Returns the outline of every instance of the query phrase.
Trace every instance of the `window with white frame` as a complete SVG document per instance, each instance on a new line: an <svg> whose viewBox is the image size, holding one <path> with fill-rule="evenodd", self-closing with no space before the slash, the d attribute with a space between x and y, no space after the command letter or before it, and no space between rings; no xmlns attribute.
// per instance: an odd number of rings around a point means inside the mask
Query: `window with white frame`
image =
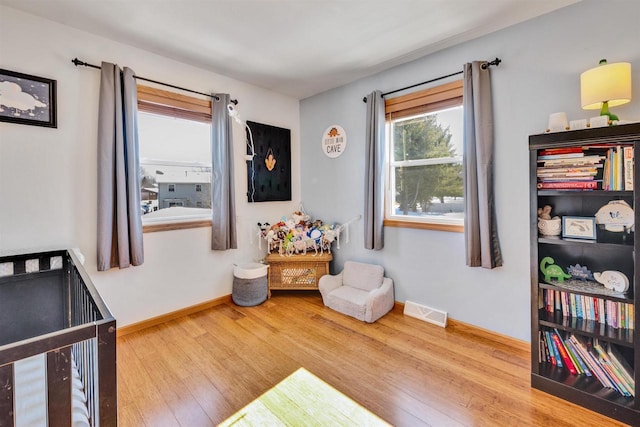
<svg viewBox="0 0 640 427"><path fill-rule="evenodd" d="M194 222L210 223L211 213L211 162L210 139L211 131L210 116L210 102L153 88L138 86L138 127L140 155L142 220L146 231L155 231L162 230L162 225L171 224L171 229L193 226Z"/></svg>
<svg viewBox="0 0 640 427"><path fill-rule="evenodd" d="M386 206L385 225L430 228L453 231L462 231L464 218L463 181L463 157L462 134L463 125L462 96L462 81L457 81L400 97L386 100L388 154L387 158L388 170L386 188Z"/></svg>

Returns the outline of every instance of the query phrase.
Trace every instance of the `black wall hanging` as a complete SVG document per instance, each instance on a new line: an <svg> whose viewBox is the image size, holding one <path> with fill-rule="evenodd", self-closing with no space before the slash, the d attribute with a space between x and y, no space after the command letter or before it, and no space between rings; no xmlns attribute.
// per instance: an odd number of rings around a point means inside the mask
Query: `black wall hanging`
<svg viewBox="0 0 640 427"><path fill-rule="evenodd" d="M283 128L247 121L247 141L251 142L250 138L252 134L255 151L255 156L252 161L247 161L248 190L247 195L249 202L277 201L291 201L291 130ZM251 146L247 144L247 155L251 154Z"/></svg>

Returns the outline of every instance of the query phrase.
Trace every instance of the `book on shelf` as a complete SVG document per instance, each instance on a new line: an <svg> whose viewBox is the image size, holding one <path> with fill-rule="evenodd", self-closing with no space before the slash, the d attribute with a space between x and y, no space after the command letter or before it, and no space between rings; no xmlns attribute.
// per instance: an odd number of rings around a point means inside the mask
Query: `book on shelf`
<svg viewBox="0 0 640 427"><path fill-rule="evenodd" d="M552 338L564 365L571 374L577 375L578 371L573 363L573 362L568 353L563 341L560 336L556 329L554 332L549 332Z"/></svg>
<svg viewBox="0 0 640 427"><path fill-rule="evenodd" d="M634 159L634 146L625 146L623 155L624 163L623 167L624 169L624 191L633 191L634 187L634 175L633 171Z"/></svg>
<svg viewBox="0 0 640 427"><path fill-rule="evenodd" d="M540 159L538 156L538 163L544 163L545 167L549 166L563 167L567 167L571 165L578 167L592 165L600 163L606 157L602 155L589 155L587 156L577 157L573 157L546 159Z"/></svg>
<svg viewBox="0 0 640 427"><path fill-rule="evenodd" d="M543 149L539 150L539 155L553 155L573 153L583 153L583 147L579 146L575 146L571 147L553 148Z"/></svg>
<svg viewBox="0 0 640 427"><path fill-rule="evenodd" d="M559 351L551 335L550 331L545 331L545 335L551 356L551 361L553 365L559 367L559 368L563 367L563 366Z"/></svg>
<svg viewBox="0 0 640 427"><path fill-rule="evenodd" d="M585 156L583 152L581 151L579 152L564 153L554 154L546 154L538 155L538 160L549 160L568 159L581 158Z"/></svg>
<svg viewBox="0 0 640 427"><path fill-rule="evenodd" d="M598 180L579 180L581 181L573 180L575 181L557 182L540 182L536 185L538 189L598 189Z"/></svg>

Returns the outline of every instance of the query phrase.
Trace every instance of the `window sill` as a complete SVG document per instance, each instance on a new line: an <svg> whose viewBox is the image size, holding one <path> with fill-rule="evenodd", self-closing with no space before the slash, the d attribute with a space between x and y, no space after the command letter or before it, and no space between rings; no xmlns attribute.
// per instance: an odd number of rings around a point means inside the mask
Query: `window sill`
<svg viewBox="0 0 640 427"><path fill-rule="evenodd" d="M385 219L383 222L384 226L391 227L408 228L430 230L454 232L464 233L464 226L457 224L429 223L425 222L409 221L390 219Z"/></svg>
<svg viewBox="0 0 640 427"><path fill-rule="evenodd" d="M147 233L156 232L177 230L186 229L206 227L211 227L212 223L210 219L198 219L200 220L195 220L172 222L153 223L149 224L143 224L143 233Z"/></svg>

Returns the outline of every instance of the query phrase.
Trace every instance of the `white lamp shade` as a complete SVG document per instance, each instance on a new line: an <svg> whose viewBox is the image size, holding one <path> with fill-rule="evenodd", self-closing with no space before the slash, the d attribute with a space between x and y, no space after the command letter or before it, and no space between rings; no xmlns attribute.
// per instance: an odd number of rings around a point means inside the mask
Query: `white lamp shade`
<svg viewBox="0 0 640 427"><path fill-rule="evenodd" d="M608 101L609 108L630 102L631 98L631 63L613 63L600 65L581 74L581 105L584 110L600 109L603 103Z"/></svg>

